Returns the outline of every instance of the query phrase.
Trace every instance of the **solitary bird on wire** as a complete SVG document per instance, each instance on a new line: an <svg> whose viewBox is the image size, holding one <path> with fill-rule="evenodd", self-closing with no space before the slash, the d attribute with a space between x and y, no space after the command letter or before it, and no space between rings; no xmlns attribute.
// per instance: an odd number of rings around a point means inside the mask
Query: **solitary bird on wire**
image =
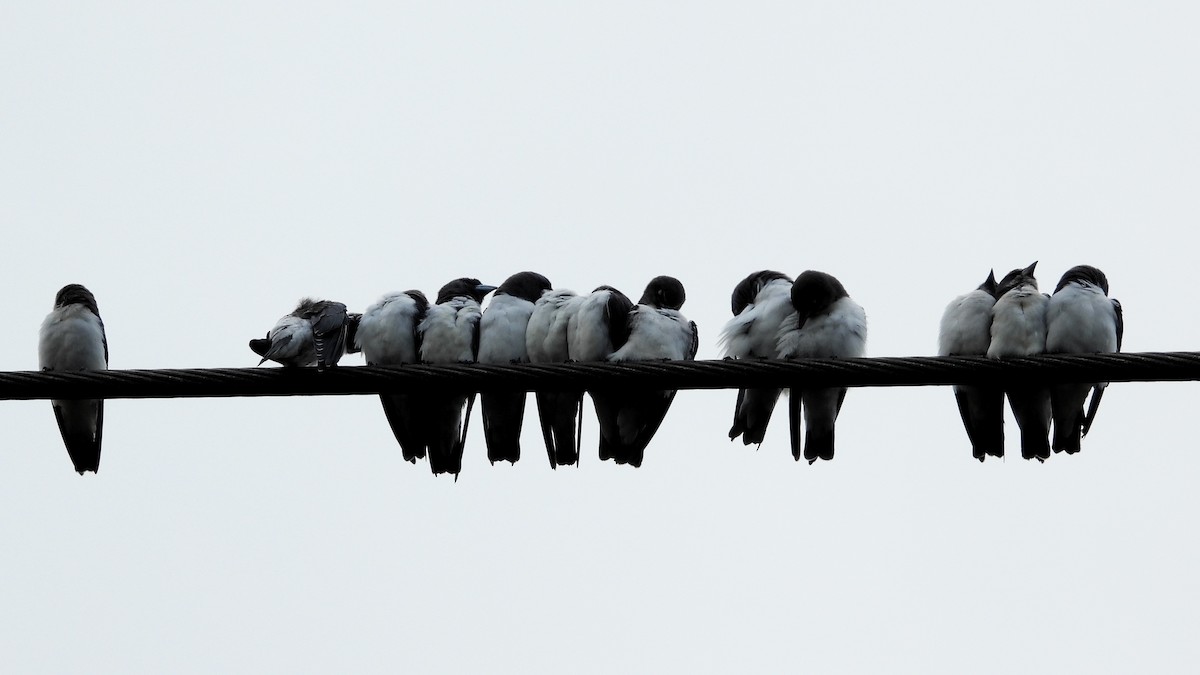
<svg viewBox="0 0 1200 675"><path fill-rule="evenodd" d="M977 289L956 298L946 307L940 325L938 347L938 356L983 356L987 354L991 339L992 310L996 300L998 286L992 271L989 276ZM1002 388L970 385L955 385L953 389L963 423L972 446L972 455L981 462L988 456L1004 457L1004 392Z"/></svg>
<svg viewBox="0 0 1200 675"><path fill-rule="evenodd" d="M477 359L480 342L481 301L495 286L486 285L473 278L460 278L448 283L440 289L435 305L431 306L418 326L421 360L427 363L474 363ZM438 393L425 395L423 402L429 463L434 474L450 473L457 477L461 470L463 450L475 395L460 393Z"/></svg>
<svg viewBox="0 0 1200 675"><path fill-rule="evenodd" d="M866 317L863 308L851 298L839 280L827 273L809 270L798 276L791 288L790 299L794 311L784 320L778 334L777 347L779 358L856 358L864 356L867 333ZM792 455L798 462L801 457L801 408L805 430L803 457L812 465L817 459L832 460L835 447L835 424L846 394L846 387L814 388L792 386L789 392L789 418Z"/></svg>
<svg viewBox="0 0 1200 675"><path fill-rule="evenodd" d="M992 310L991 339L986 356L993 359L1034 355L1044 353L1046 346L1046 313L1049 297L1039 292L1034 273L1037 261L1025 268L1012 270L1000 281L996 292L997 300ZM1044 462L1050 455L1049 432L1051 417L1050 393L1046 384L1032 383L1010 385L1006 391L1012 411L1020 429L1022 455L1026 460L1035 458Z"/></svg>
<svg viewBox="0 0 1200 675"><path fill-rule="evenodd" d="M261 357L259 365L270 359L285 366L304 367L315 365L320 369L335 366L346 351L346 339L349 323L347 308L343 303L309 298L302 298L293 312L281 318L263 339L252 339L249 344L252 351Z"/></svg>
<svg viewBox="0 0 1200 675"><path fill-rule="evenodd" d="M534 272L526 271L512 275L497 288L480 321L478 362L499 364L529 362L526 340L527 327L537 300L552 287L547 277ZM520 439L527 395L524 391L510 392L485 392L480 395L485 438L490 462L505 460L514 463L520 459Z"/></svg>
<svg viewBox="0 0 1200 675"><path fill-rule="evenodd" d="M686 299L684 287L677 278L659 275L650 281L638 303L628 314L628 338L606 360L610 362L661 360L694 360L698 347L697 325L679 311ZM657 431L670 407L676 392L672 390L606 390L591 392L600 428L600 460L612 459L617 463L641 467L645 449Z"/></svg>
<svg viewBox="0 0 1200 675"><path fill-rule="evenodd" d="M352 343L362 353L367 364L389 366L420 363L420 340L417 328L426 315L429 305L426 296L418 290L385 294L365 311L358 322ZM426 457L427 440L424 436L425 415L422 409L423 399L422 395L381 393L380 397L385 416L396 440L401 447L402 457L412 463Z"/></svg>
<svg viewBox="0 0 1200 675"><path fill-rule="evenodd" d="M630 315L634 305L626 295L612 286L602 285L589 294L575 300L567 329L567 339L569 360L577 362L604 362L627 343L630 333ZM591 391L598 418L602 410L597 400L603 400L604 392ZM605 459L604 444L601 440L601 459ZM582 423L577 431L581 431Z"/></svg>
<svg viewBox="0 0 1200 675"><path fill-rule="evenodd" d="M726 358L772 358L776 356L778 332L783 321L793 310L790 300L793 279L779 271L763 270L751 274L737 284L732 294L732 309L734 316L725 326L719 340ZM744 445L761 444L781 390L777 388L752 388L738 390L733 423L728 434L731 441L741 436Z"/></svg>
<svg viewBox="0 0 1200 675"><path fill-rule="evenodd" d="M1123 338L1123 314L1120 302L1108 297L1109 287L1107 278L1101 270L1085 264L1071 268L1063 275L1048 303L1046 311L1046 353L1112 353L1120 351ZM1054 427L1052 450L1072 454L1079 452L1081 437L1090 430L1107 383L1079 384L1058 384L1051 388L1051 404ZM1083 406L1090 388L1092 392L1091 402L1085 414Z"/></svg>
<svg viewBox="0 0 1200 675"><path fill-rule="evenodd" d="M108 349L104 325L100 317L96 301L92 293L82 285L70 284L59 290L55 299L54 308L47 316L41 326L39 334L39 368L44 371L106 370L108 366ZM79 400L52 400L52 406L63 441L76 471L82 476L86 471L98 472L101 448L104 412L104 399L83 399Z"/></svg>
<svg viewBox="0 0 1200 675"><path fill-rule="evenodd" d="M527 326L526 347L530 363L554 363L569 361L568 338L568 325L581 297L569 289L556 289L544 293L535 305ZM536 391L535 398L544 442L551 468L579 463L578 423L583 395L581 391Z"/></svg>

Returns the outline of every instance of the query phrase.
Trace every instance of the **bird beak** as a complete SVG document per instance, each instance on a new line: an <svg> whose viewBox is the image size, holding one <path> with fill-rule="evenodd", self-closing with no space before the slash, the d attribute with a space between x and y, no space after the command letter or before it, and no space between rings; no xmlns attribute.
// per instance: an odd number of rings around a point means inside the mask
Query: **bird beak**
<svg viewBox="0 0 1200 675"><path fill-rule="evenodd" d="M1023 270L1024 274L1031 276L1033 276L1035 268L1039 261L1036 261Z"/></svg>
<svg viewBox="0 0 1200 675"><path fill-rule="evenodd" d="M802 329L810 316L807 312L803 312L797 311L797 330Z"/></svg>
<svg viewBox="0 0 1200 675"><path fill-rule="evenodd" d="M481 284L475 287L475 289L481 295L485 295L497 289L497 287L491 285Z"/></svg>

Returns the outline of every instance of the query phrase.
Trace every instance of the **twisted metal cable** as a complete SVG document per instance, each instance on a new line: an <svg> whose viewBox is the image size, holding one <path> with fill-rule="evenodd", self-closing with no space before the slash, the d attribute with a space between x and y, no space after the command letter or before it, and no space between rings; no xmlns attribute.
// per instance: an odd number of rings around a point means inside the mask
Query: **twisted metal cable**
<svg viewBox="0 0 1200 675"><path fill-rule="evenodd" d="M0 400L91 398L165 398L321 395L361 395L378 393L472 391L568 391L614 389L703 389L849 386L860 387L1030 383L1200 381L1200 352L1146 352L1117 354L1058 354L994 360L978 357L887 357L854 359L658 361L653 362L522 364L473 364L381 366L343 366L320 371L313 368L233 368L48 372L26 371L0 372Z"/></svg>

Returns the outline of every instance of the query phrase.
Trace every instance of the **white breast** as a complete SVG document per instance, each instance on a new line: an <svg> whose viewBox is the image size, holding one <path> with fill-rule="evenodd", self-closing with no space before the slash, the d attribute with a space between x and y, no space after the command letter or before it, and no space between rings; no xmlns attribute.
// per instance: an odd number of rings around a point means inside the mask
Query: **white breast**
<svg viewBox="0 0 1200 675"><path fill-rule="evenodd" d="M392 293L384 296L363 313L356 335L356 342L368 364L383 365L396 365L406 363L414 363L419 360L414 333L418 309L417 302L406 293Z"/></svg>
<svg viewBox="0 0 1200 675"><path fill-rule="evenodd" d="M629 315L630 335L625 344L608 358L609 361L625 361L662 359L681 360L689 358L689 353L693 339L690 322L678 311L667 309L658 309L644 305L637 305Z"/></svg>
<svg viewBox="0 0 1200 675"><path fill-rule="evenodd" d="M603 290L582 296L575 302L569 315L567 331L568 356L571 360L583 362L602 361L610 355L614 350L607 320L608 303L611 297L611 291Z"/></svg>
<svg viewBox="0 0 1200 675"><path fill-rule="evenodd" d="M1117 351L1116 314L1112 302L1100 289L1089 284L1072 283L1055 293L1048 302L1046 313L1046 351L1064 353L1108 353Z"/></svg>
<svg viewBox="0 0 1200 675"><path fill-rule="evenodd" d="M546 292L535 304L528 326L526 336L526 349L531 362L560 362L568 359L567 329L577 296L573 291L563 289Z"/></svg>
<svg viewBox="0 0 1200 675"><path fill-rule="evenodd" d="M794 311L782 322L777 341L777 354L779 358L857 358L864 355L867 331L865 311L848 296L837 301L826 314L808 319L802 328L798 328L798 316Z"/></svg>
<svg viewBox="0 0 1200 675"><path fill-rule="evenodd" d="M748 306L726 324L718 341L724 356L740 358L753 357L775 358L777 338L781 324L793 310L790 300L791 281L777 279L766 285L757 295L754 304Z"/></svg>
<svg viewBox="0 0 1200 675"><path fill-rule="evenodd" d="M477 302L469 298L457 297L448 302L430 307L425 319L421 323L418 329L421 335L421 357L424 362L434 363L474 362L477 358L473 350L474 336L481 317L481 311Z"/></svg>
<svg viewBox="0 0 1200 675"><path fill-rule="evenodd" d="M527 326L534 309L534 303L506 294L494 296L482 316L480 324L480 336L478 361L482 363L493 363L528 362L526 340Z"/></svg>
<svg viewBox="0 0 1200 675"><path fill-rule="evenodd" d="M1045 351L1046 339L1046 316L1047 298L1031 285L1025 285L1009 291L994 304L991 328L991 340L987 353L988 358L998 358L1038 354Z"/></svg>
<svg viewBox="0 0 1200 675"><path fill-rule="evenodd" d="M986 355L991 339L992 310L995 303L993 295L981 290L976 290L954 299L946 308L940 323L938 347L938 356L958 355Z"/></svg>
<svg viewBox="0 0 1200 675"><path fill-rule="evenodd" d="M103 325L99 317L81 305L74 304L55 309L44 320L39 333L39 368L53 370L100 370L108 368L105 357Z"/></svg>

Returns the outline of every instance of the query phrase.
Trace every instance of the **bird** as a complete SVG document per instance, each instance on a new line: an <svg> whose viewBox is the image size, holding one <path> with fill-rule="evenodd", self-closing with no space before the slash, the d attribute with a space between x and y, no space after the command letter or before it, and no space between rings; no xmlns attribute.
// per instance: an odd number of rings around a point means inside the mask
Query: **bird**
<svg viewBox="0 0 1200 675"><path fill-rule="evenodd" d="M1094 266L1078 265L1064 273L1048 303L1046 311L1046 353L1112 353L1121 351L1123 337L1123 313L1120 301L1108 298L1109 286L1105 274ZM1107 383L1080 384L1070 383L1051 387L1051 405L1054 430L1052 444L1053 452L1079 453L1081 437L1090 430ZM1083 406L1089 390L1093 393L1086 414Z"/></svg>
<svg viewBox="0 0 1200 675"><path fill-rule="evenodd" d="M782 322L777 339L777 356L784 359L807 358L859 358L865 354L867 331L866 316L862 307L850 298L842 283L832 275L818 271L808 270L798 276L791 287L790 299L793 310ZM835 423L845 398L846 388L809 388L793 386L789 391L789 419L792 454L798 462L801 457L801 407L805 430L803 457L812 465L817 459L832 460L835 447Z"/></svg>
<svg viewBox="0 0 1200 675"><path fill-rule="evenodd" d="M484 297L497 287L483 284L477 279L464 277L449 282L440 289L435 304L429 307L426 315L417 327L422 363L472 363L476 361L479 349L481 311L480 304ZM434 474L450 473L457 477L461 470L462 458L471 410L475 397L474 392L466 393L434 393L423 396L429 465Z"/></svg>
<svg viewBox="0 0 1200 675"><path fill-rule="evenodd" d="M426 315L429 305L426 296L419 289L385 294L362 314L349 342L354 350L361 351L367 364L392 366L420 363L420 341L417 328ZM424 399L421 395L380 393L380 397L385 416L396 440L400 446L403 459L412 463L426 457L427 440L424 436L425 415L422 409Z"/></svg>
<svg viewBox="0 0 1200 675"><path fill-rule="evenodd" d="M479 329L478 362L495 364L524 363L529 361L526 339L528 324L537 300L552 287L549 280L543 275L528 270L510 276L497 288L481 318ZM503 392L482 392L480 399L488 457L491 464L503 460L515 463L520 459L520 438L527 395L525 391Z"/></svg>
<svg viewBox="0 0 1200 675"><path fill-rule="evenodd" d="M695 323L689 320L679 311L686 300L685 288L678 279L668 276L657 276L649 282L637 304L627 312L627 337L605 360L611 362L658 360L694 360L698 347L698 331ZM676 392L672 390L609 390L590 391L600 428L599 453L601 460L613 459L616 463L640 467L643 461L645 449L657 431L670 407Z"/></svg>
<svg viewBox="0 0 1200 675"><path fill-rule="evenodd" d="M725 358L743 359L750 358L772 358L776 356L776 340L781 323L793 310L789 299L793 278L774 270L762 270L749 275L735 286L732 296L733 318L725 325L719 340ZM781 390L777 388L739 389L735 407L734 420L728 434L731 441L741 436L744 445L761 444Z"/></svg>
<svg viewBox="0 0 1200 675"><path fill-rule="evenodd" d="M269 360L291 367L305 367L315 365L320 370L336 365L345 352L349 318L346 306L342 303L305 297L300 300L295 310L280 319L263 339L254 339L249 342L251 350L261 357L259 365Z"/></svg>
<svg viewBox="0 0 1200 675"><path fill-rule="evenodd" d="M564 313L569 315L567 331L568 360L575 362L604 362L627 342L630 333L629 316L634 304L624 293L609 285L602 285L593 290L590 294L576 298L570 310ZM590 391L594 406L602 406L605 392ZM580 422L576 430L578 439L582 434L582 414L580 414ZM601 442L601 459L606 459L603 449L605 445ZM596 407L598 419L601 408Z"/></svg>
<svg viewBox="0 0 1200 675"><path fill-rule="evenodd" d="M554 289L543 294L536 303L527 326L526 339L527 354L531 363L554 363L569 361L568 330L571 316L576 310L581 298L571 289ZM539 391L535 393L540 425L551 469L579 462L579 422L583 391Z"/></svg>
<svg viewBox="0 0 1200 675"><path fill-rule="evenodd" d="M109 358L105 329L94 295L84 285L70 284L60 289L56 295L53 309L44 320L39 331L39 368L44 371L107 370ZM76 471L81 475L88 471L98 473L101 449L104 413L104 399L72 399L68 400L52 400L52 406L63 441Z"/></svg>
<svg viewBox="0 0 1200 675"><path fill-rule="evenodd" d="M991 339L992 309L996 302L997 282L991 270L986 280L974 290L952 300L946 308L941 320L938 343L938 356L983 356L987 354ZM953 389L962 421L971 444L973 456L982 463L987 456L1004 457L1004 392L1002 388L976 385L955 385Z"/></svg>
<svg viewBox="0 0 1200 675"><path fill-rule="evenodd" d="M1035 275L1036 261L1025 268L1012 270L1002 278L997 287L997 300L992 310L991 339L986 356L992 359L1033 355L1043 353L1046 346L1046 312L1049 296L1040 293ZM1022 455L1026 460L1035 458L1044 462L1050 455L1049 432L1051 413L1049 388L1038 383L1011 384L1005 388L1009 403L1020 430Z"/></svg>

